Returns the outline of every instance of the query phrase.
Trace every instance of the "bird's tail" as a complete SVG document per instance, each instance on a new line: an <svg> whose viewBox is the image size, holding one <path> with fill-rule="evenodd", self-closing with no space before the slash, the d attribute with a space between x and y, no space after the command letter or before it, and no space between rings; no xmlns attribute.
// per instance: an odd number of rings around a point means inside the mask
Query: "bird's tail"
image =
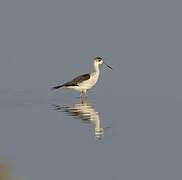
<svg viewBox="0 0 182 180"><path fill-rule="evenodd" d="M55 90L60 88L65 86L63 85L58 85L60 86L55 86L51 88L51 90Z"/></svg>

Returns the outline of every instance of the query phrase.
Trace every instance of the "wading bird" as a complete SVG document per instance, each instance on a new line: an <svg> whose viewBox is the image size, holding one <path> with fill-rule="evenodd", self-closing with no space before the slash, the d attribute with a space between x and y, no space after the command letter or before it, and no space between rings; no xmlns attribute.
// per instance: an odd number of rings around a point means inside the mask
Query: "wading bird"
<svg viewBox="0 0 182 180"><path fill-rule="evenodd" d="M66 88L67 89L73 89L80 92L80 98L82 99L86 97L86 92L94 86L98 80L100 73L99 65L104 64L111 69L112 69L111 67L104 62L103 58L99 57L95 57L94 59L93 57L93 64L92 71L89 73L81 75L77 77L76 77L70 81L67 82L61 85L56 86L52 88L53 90L58 89Z"/></svg>

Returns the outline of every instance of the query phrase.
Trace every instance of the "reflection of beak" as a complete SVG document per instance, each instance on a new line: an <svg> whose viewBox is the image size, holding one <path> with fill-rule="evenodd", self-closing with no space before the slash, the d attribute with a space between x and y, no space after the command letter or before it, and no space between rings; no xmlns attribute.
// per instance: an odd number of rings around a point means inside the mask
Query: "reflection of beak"
<svg viewBox="0 0 182 180"><path fill-rule="evenodd" d="M102 63L104 64L109 68L113 70L113 68L104 62Z"/></svg>

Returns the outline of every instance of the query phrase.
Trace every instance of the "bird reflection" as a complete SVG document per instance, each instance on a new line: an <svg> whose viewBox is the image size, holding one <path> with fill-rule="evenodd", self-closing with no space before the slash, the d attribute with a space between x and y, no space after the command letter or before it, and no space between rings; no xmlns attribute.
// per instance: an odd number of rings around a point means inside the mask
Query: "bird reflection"
<svg viewBox="0 0 182 180"><path fill-rule="evenodd" d="M96 140L98 140L102 139L104 133L104 129L101 127L101 123L100 119L99 114L89 103L84 100L79 103L74 104L70 106L53 105L54 109L61 112L64 112L66 115L71 116L76 119L79 119L83 121L81 122L87 122L92 124L94 129L94 133Z"/></svg>

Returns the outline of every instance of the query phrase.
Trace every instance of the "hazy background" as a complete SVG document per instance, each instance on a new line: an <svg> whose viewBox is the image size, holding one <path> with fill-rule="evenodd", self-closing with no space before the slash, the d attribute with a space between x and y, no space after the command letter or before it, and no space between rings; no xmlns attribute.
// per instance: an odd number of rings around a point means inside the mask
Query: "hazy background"
<svg viewBox="0 0 182 180"><path fill-rule="evenodd" d="M182 96L181 70L182 64L182 1L174 0L154 0L150 1L142 0L121 0L103 1L67 0L33 0L29 1L21 0L0 0L0 156L13 162L13 175L24 176L30 179L120 179L148 179L180 180L182 176L181 170L182 166L182 160L181 156L182 146L181 140ZM102 56L108 64L114 67L114 72L102 67L101 77L96 87L89 94L90 99L97 111L101 113L103 122L107 127L110 122L114 123L104 138L102 143L95 143L88 132L81 127L79 121L75 121L61 113L57 113L51 109L51 104L64 102L69 104L67 98L76 103L78 94L71 92L50 92L50 87L66 81L77 75L90 71L93 56Z"/></svg>
<svg viewBox="0 0 182 180"><path fill-rule="evenodd" d="M17 1L0 1L0 40L1 38L0 49L1 58L0 65L0 80L2 88L19 88L45 87L58 81L64 81L78 73L84 72L89 70L90 60L93 56L101 56L105 58L108 63L115 67L116 71L113 75L103 79L103 81L112 80L107 88L113 91L120 91L124 95L181 95L182 90L181 79L182 53L181 49L182 45L181 1L170 1L166 0L148 1L81 1L71 1L67 0L63 1ZM117 85L117 89L112 87Z"/></svg>

